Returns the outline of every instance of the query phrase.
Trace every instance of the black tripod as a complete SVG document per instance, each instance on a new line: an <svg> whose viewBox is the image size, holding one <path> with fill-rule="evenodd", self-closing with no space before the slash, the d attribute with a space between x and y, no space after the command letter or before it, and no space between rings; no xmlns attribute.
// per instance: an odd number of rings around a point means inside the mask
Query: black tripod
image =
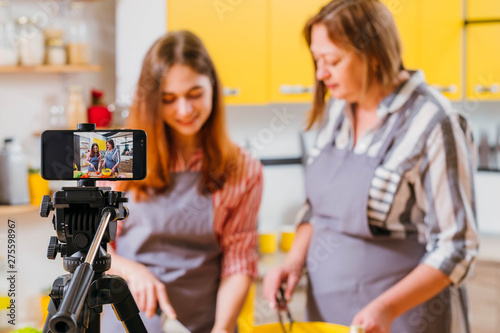
<svg viewBox="0 0 500 333"><path fill-rule="evenodd" d="M140 333L148 333L139 315L139 310L124 279L118 276L105 274L111 265L111 257L106 251L108 243L114 240L116 235L117 221L127 217L129 211L122 204L128 201L123 192L112 191L109 187L97 188L94 180L79 180L79 187L67 187L55 193L52 202L50 196L44 196L40 210L41 217L48 217L51 210L56 210L52 221L58 237L51 237L47 255L49 259L54 259L59 251L63 259L64 269L71 273L58 277L54 282L50 295L51 299L43 331L45 333L99 333L102 308L103 304L112 304L118 319L123 322L127 332Z"/></svg>

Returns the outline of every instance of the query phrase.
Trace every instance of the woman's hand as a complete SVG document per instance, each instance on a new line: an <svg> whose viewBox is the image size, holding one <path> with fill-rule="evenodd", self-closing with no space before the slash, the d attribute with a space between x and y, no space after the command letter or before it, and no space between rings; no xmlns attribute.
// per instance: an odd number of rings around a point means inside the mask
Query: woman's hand
<svg viewBox="0 0 500 333"><path fill-rule="evenodd" d="M290 301L295 288L301 276L302 268L301 266L295 265L296 266L284 264L267 273L263 281L263 291L265 299L267 299L271 308L275 309L277 305L276 304L276 295L282 283L286 283L286 286L284 294L286 300Z"/></svg>
<svg viewBox="0 0 500 333"><path fill-rule="evenodd" d="M392 323L395 317L390 309L382 304L376 300L374 300L366 306L359 312L355 316L353 320L351 325L362 325L365 329L365 333L390 333Z"/></svg>
<svg viewBox="0 0 500 333"><path fill-rule="evenodd" d="M159 303L161 310L170 318L176 318L176 314L168 299L167 292L164 284L156 278L156 277L145 265L125 259L123 259L119 262L121 274L127 281L131 292L140 310L145 313L147 317L151 318L155 315L157 304Z"/></svg>

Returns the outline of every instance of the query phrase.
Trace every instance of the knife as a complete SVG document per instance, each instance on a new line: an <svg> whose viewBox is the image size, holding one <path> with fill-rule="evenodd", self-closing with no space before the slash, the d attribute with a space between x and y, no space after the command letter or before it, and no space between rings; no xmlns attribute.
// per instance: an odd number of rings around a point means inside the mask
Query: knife
<svg viewBox="0 0 500 333"><path fill-rule="evenodd" d="M176 319L172 318L169 318L165 313L161 311L159 304L157 304L157 309L155 314L160 315L162 324L162 332L165 333L191 333L183 324Z"/></svg>

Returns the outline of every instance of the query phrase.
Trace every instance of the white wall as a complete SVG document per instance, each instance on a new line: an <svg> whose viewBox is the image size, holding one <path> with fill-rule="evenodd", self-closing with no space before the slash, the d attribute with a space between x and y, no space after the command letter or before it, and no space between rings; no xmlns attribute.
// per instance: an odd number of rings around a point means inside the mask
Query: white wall
<svg viewBox="0 0 500 333"><path fill-rule="evenodd" d="M147 51L156 39L165 34L167 25L166 20L166 0L149 0L145 1L129 0L118 0L116 10L116 28L117 32L116 41L117 56L116 61L116 94L120 102L129 103L133 97L142 64L142 61Z"/></svg>

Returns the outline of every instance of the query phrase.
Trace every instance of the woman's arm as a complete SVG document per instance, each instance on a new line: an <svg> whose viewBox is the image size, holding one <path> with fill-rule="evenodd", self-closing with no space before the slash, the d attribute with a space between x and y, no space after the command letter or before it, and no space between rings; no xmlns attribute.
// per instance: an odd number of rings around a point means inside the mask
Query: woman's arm
<svg viewBox="0 0 500 333"><path fill-rule="evenodd" d="M109 273L119 275L127 281L131 292L140 310L145 313L147 317L152 318L155 314L158 303L163 312L170 318L176 318L176 314L168 299L167 292L164 284L156 278L152 272L145 266L139 263L118 255L116 253L112 246L108 246L108 251L111 255L113 259L111 268Z"/></svg>
<svg viewBox="0 0 500 333"><path fill-rule="evenodd" d="M214 228L219 240L222 251L222 271L221 283L219 287L216 308L216 319L213 332L233 332L240 311L253 278L258 275L257 267L258 259L257 247L258 243L257 224L257 218L261 200L263 184L262 164L245 151L241 151L240 156L243 173L239 182L228 182L225 188L214 195L214 206L219 207L227 207L228 212L226 220L214 222Z"/></svg>
<svg viewBox="0 0 500 333"><path fill-rule="evenodd" d="M116 163L112 168L112 172L115 172L115 170L119 165L121 160L120 157L119 151L120 150L116 149L114 154L113 155L113 159L116 159Z"/></svg>
<svg viewBox="0 0 500 333"><path fill-rule="evenodd" d="M287 300L291 300L293 292L301 276L303 267L304 267L309 245L313 232L313 226L309 223L301 223L297 229L292 246L286 258L285 263L269 272L265 277L263 283L263 289L264 297L268 300L270 307L275 308L276 304L275 296L281 284L286 283L285 293L284 295Z"/></svg>
<svg viewBox="0 0 500 333"><path fill-rule="evenodd" d="M236 274L226 277L221 280L217 295L216 314L215 323L212 332L215 333L231 333L235 330L237 318L242 308L249 290L252 280L250 276L243 274Z"/></svg>
<svg viewBox="0 0 500 333"><path fill-rule="evenodd" d="M430 299L449 285L450 281L448 277L438 269L425 264L420 264L409 274L399 282L366 306L353 318L352 325L362 325L367 333L374 332L389 333L392 322L395 318L418 305Z"/></svg>

